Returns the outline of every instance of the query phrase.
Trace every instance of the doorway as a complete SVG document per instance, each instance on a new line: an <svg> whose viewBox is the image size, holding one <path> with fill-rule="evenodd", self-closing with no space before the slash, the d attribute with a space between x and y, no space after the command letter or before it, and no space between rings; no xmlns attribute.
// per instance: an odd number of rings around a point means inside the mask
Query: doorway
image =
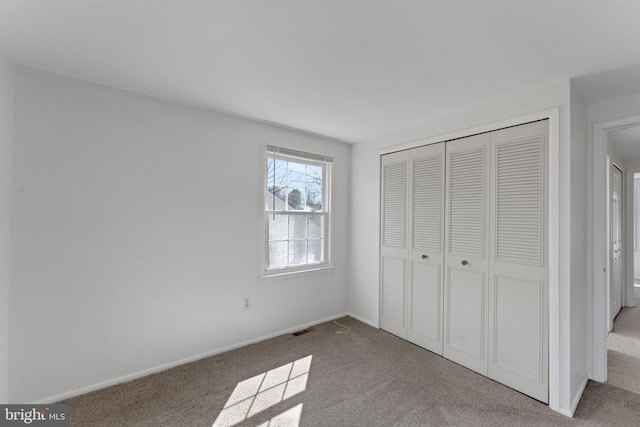
<svg viewBox="0 0 640 427"><path fill-rule="evenodd" d="M620 296L621 306L635 304L633 293L633 270L633 253L632 239L624 237L628 234L624 224L633 224L633 217L629 215L629 209L625 209L625 201L634 198L627 193L632 186L632 168L638 168L640 172L640 142L618 145L614 151L623 151L619 157L609 151L609 142L629 129L640 130L640 115L605 122L595 123L593 129L592 162L592 213L593 227L590 239L593 252L591 270L593 289L591 296L592 321L592 349L590 361L590 379L601 382L606 382L608 378L608 358L607 341L611 318L610 268L612 251L609 241L610 234L609 171L609 160L627 169L626 179L623 179L623 186L627 189L622 194L622 206L623 212L621 245L622 253L620 260L623 285ZM628 147L631 152L625 152L620 147ZM636 156L639 160L637 164L631 161ZM628 158L623 162L622 157Z"/></svg>
<svg viewBox="0 0 640 427"><path fill-rule="evenodd" d="M610 302L612 321L607 339L607 380L609 384L640 393L640 308L636 307L636 299L634 295L636 276L636 271L640 271L640 245L640 221L638 221L640 198L640 169L631 169L630 166L640 161L640 157L627 157L636 153L627 153L623 160L625 167L622 173L615 167L610 169L610 237L609 241L610 265L610 284L611 298ZM640 125L634 132L640 133ZM640 138L636 144L640 149ZM611 135L616 137L617 131ZM624 149L618 150L624 153Z"/></svg>
<svg viewBox="0 0 640 427"><path fill-rule="evenodd" d="M633 305L637 306L640 302L640 170L636 169L629 172L633 172L633 188L629 190L633 191L633 205L631 210L633 215L633 283L633 298L634 296Z"/></svg>
<svg viewBox="0 0 640 427"><path fill-rule="evenodd" d="M594 334L600 327L603 347L603 365L596 364L599 341L594 336L594 379L606 381L612 385L640 392L640 308L635 307L634 287L636 264L640 273L640 263L635 262L636 255L640 259L640 222L636 217L640 206L640 185L636 186L634 178L640 178L640 117L632 121L628 119L594 127L594 202L598 197L598 182L601 178L601 194L605 199L599 209L594 205L594 298L604 296L606 316L595 317ZM602 229L598 231L598 218L605 219ZM603 378L595 377L601 367ZM602 277L595 274L598 268L602 269ZM597 157L598 141L602 157ZM602 237L603 244L598 245L599 232ZM598 259L604 264L597 266ZM594 314L598 309L594 303ZM604 282L597 282L600 277Z"/></svg>

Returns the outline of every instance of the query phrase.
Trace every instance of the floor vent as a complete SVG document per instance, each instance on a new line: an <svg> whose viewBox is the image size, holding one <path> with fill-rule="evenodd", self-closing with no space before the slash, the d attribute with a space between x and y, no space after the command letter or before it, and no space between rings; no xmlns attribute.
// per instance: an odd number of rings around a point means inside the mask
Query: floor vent
<svg viewBox="0 0 640 427"><path fill-rule="evenodd" d="M309 327L311 328L304 329L304 330L292 333L293 336L297 336L305 334L313 331L313 327Z"/></svg>

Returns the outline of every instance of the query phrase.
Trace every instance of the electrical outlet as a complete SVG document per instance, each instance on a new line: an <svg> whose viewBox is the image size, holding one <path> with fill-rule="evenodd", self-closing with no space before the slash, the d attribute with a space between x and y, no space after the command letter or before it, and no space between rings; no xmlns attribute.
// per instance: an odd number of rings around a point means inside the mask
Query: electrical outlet
<svg viewBox="0 0 640 427"><path fill-rule="evenodd" d="M251 308L251 302L249 297L244 297L243 300L243 310L247 310Z"/></svg>

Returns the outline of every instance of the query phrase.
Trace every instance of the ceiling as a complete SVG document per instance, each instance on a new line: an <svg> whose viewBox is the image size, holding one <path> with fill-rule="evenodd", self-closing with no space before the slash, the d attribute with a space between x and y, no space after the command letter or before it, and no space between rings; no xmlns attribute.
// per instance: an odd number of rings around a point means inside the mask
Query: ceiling
<svg viewBox="0 0 640 427"><path fill-rule="evenodd" d="M640 64L640 0L535 0L455 0L225 0L0 0L0 46L15 63L22 65L203 108L319 134L347 142L361 141L501 97L562 79Z"/></svg>
<svg viewBox="0 0 640 427"><path fill-rule="evenodd" d="M607 132L607 142L612 145L614 149L620 157L624 159L631 158L640 157L640 126L636 125Z"/></svg>

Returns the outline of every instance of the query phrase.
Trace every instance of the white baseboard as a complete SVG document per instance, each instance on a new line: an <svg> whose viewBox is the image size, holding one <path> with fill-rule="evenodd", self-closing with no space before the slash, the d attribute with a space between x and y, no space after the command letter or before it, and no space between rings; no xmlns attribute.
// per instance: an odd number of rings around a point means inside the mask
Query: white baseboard
<svg viewBox="0 0 640 427"><path fill-rule="evenodd" d="M574 397L571 406L570 411L570 415L567 416L573 417L586 386L588 381L588 377L586 376L585 376L578 392Z"/></svg>
<svg viewBox="0 0 640 427"><path fill-rule="evenodd" d="M359 321L377 329L380 327L373 322L369 320L357 315L352 313L348 313L347 315Z"/></svg>
<svg viewBox="0 0 640 427"><path fill-rule="evenodd" d="M573 416L573 415L569 410L561 408L557 412L567 417L572 418Z"/></svg>
<svg viewBox="0 0 640 427"><path fill-rule="evenodd" d="M588 376L584 376L584 377L578 391L575 396L573 396L571 403L570 408L556 408L550 407L555 411L567 417L572 418L574 415L581 398L586 386L589 379Z"/></svg>
<svg viewBox="0 0 640 427"><path fill-rule="evenodd" d="M206 352L132 373L112 379L66 392L57 394L31 403L34 404L51 404L59 401L94 391L118 384L127 382L152 374L160 372L188 363L229 351L252 344L283 335L305 329L309 327L346 316L352 316L346 312L341 314L336 315L300 325L259 337Z"/></svg>

